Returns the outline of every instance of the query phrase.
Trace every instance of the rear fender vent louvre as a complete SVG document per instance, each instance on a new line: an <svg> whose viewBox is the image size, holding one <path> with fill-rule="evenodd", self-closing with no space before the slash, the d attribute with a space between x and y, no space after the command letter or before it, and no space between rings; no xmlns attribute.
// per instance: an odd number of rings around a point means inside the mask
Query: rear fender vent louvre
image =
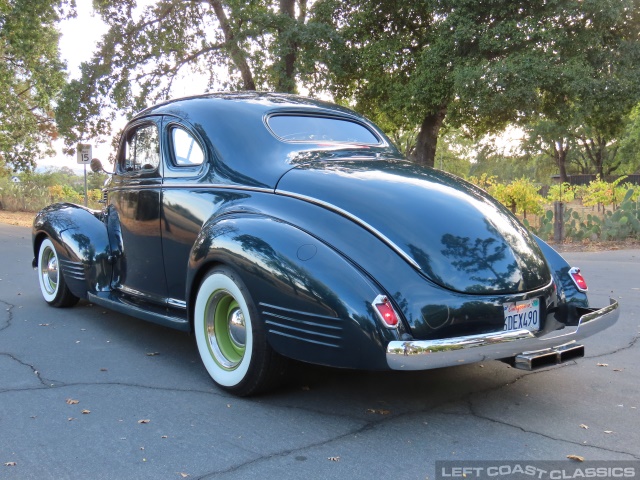
<svg viewBox="0 0 640 480"><path fill-rule="evenodd" d="M268 333L277 335L324 347L342 348L343 319L288 309L263 303L259 303L260 308Z"/></svg>

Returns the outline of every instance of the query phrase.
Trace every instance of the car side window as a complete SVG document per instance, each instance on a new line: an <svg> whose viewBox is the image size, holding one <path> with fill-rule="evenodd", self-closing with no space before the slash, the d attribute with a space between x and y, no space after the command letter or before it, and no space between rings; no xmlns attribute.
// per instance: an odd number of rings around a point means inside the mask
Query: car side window
<svg viewBox="0 0 640 480"><path fill-rule="evenodd" d="M176 166L194 166L201 165L204 160L204 153L201 147L195 138L185 129L178 127L173 127L171 130L171 135L173 150L173 156Z"/></svg>
<svg viewBox="0 0 640 480"><path fill-rule="evenodd" d="M158 130L155 124L146 124L138 128L127 136L125 148L125 153L124 164L122 165L124 172L152 171L158 168L160 161L160 154Z"/></svg>

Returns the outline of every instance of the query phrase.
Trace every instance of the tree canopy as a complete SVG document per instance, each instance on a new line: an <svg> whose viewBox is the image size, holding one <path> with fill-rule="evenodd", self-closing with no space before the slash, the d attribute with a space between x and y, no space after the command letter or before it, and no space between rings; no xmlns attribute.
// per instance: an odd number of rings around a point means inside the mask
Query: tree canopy
<svg viewBox="0 0 640 480"><path fill-rule="evenodd" d="M0 163L17 170L34 168L36 159L48 151L50 143L57 135L53 112L55 98L65 84L65 65L60 61L58 46L59 33L56 29L56 23L71 12L72 5L66 0L0 0L0 54L3 60L0 64Z"/></svg>
<svg viewBox="0 0 640 480"><path fill-rule="evenodd" d="M58 130L70 148L83 139L93 141L110 134L114 117L132 113L174 95L176 83L204 75L209 90L269 90L293 92L301 88L315 94L326 93L375 120L394 138L413 142L404 149L417 163L433 166L439 139L444 131L460 131L466 139L497 132L512 124L526 127L531 135L530 147L548 153L564 176L568 160L602 173L633 164L633 139L615 145L619 138L637 133L628 114L640 101L640 0L546 0L542 2L514 2L510 0L408 0L398 3L376 0L159 0L147 6L138 6L136 0L93 0L94 9L109 27L91 59L82 64L80 78L68 82L58 98L64 79L58 56L55 23L70 0L0 0L3 54L8 60L0 76L9 107L2 111L0 138L3 158L11 164L29 166ZM457 164L448 139L440 161L464 169L464 162ZM56 125L50 120L54 100L56 104Z"/></svg>
<svg viewBox="0 0 640 480"><path fill-rule="evenodd" d="M356 108L396 128L420 125L415 154L417 163L433 165L439 131L445 121L454 126L465 126L471 133L480 134L500 130L510 123L523 124L538 118L561 119L568 115L592 122L592 127L610 138L609 132L640 98L638 76L640 64L639 35L639 0L550 0L543 2L514 2L510 0L442 0L408 1L396 4L379 0L319 0L314 6L318 20L333 25L343 42L335 45L327 86L339 99L355 104Z"/></svg>
<svg viewBox="0 0 640 480"><path fill-rule="evenodd" d="M93 3L101 16L110 27L91 60L82 65L82 77L68 84L57 111L59 125L70 145L83 138L95 137L109 133L109 123L116 111L130 113L171 95L174 82L194 74L207 75L209 89L296 91L300 73L299 66L306 51L313 49L317 39L331 34L327 25L316 24L309 26L307 0L211 0L205 1L163 0L143 9L135 9L135 0L97 0Z"/></svg>

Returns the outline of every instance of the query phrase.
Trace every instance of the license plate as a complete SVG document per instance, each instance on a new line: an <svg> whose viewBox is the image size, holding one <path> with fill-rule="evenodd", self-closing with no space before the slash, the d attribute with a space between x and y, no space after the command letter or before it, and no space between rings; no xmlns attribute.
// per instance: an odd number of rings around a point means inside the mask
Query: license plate
<svg viewBox="0 0 640 480"><path fill-rule="evenodd" d="M530 299L525 301L506 303L503 305L504 311L504 331L511 331L521 329L526 329L530 331L538 331L540 328L539 299Z"/></svg>

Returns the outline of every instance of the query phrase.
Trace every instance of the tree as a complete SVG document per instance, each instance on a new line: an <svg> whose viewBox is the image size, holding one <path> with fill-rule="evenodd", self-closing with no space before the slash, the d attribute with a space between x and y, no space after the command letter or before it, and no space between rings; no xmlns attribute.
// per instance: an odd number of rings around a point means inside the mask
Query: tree
<svg viewBox="0 0 640 480"><path fill-rule="evenodd" d="M630 174L640 172L640 105L638 103L630 113L623 133L620 139L620 150L619 148L620 162L622 167L623 173Z"/></svg>
<svg viewBox="0 0 640 480"><path fill-rule="evenodd" d="M71 14L71 10L65 11L70 3L66 0L0 0L0 55L3 61L0 65L0 163L17 170L28 170L34 167L37 158L51 153L50 142L57 134L53 114L54 101L65 83L64 64L60 61L58 45L59 33L56 29L56 23L63 17Z"/></svg>
<svg viewBox="0 0 640 480"><path fill-rule="evenodd" d="M412 126L420 125L416 149L416 162L426 165L433 165L439 132L445 121L454 126L465 126L476 135L498 131L510 123L525 123L532 118L558 119L575 104L589 103L591 93L606 105L621 102L620 92L630 87L635 92L638 82L632 73L638 66L638 18L640 11L637 0L604 0L584 2L577 0L553 0L542 2L447 0L406 1L399 4L377 0L319 0L314 6L315 21L331 24L341 36L342 43L334 42L328 70L332 73L326 85L340 101L353 103L357 109L374 118L387 119L399 129L409 130ZM589 108L595 117L604 120L606 116L592 101Z"/></svg>
<svg viewBox="0 0 640 480"><path fill-rule="evenodd" d="M172 88L177 80L195 73L208 75L208 88L235 90L273 89L284 92L295 92L299 74L300 52L315 42L323 27L307 30L307 0L211 0L205 1L161 0L151 6L136 10L134 0L95 0L94 4L99 14L110 27L100 43L92 59L81 66L82 77L68 84L55 114L61 130L69 147L82 139L97 138L110 133L110 123L117 113L131 113L172 95Z"/></svg>
<svg viewBox="0 0 640 480"><path fill-rule="evenodd" d="M553 161L558 170L561 183L568 182L568 173L567 168L569 164L570 155L576 148L576 142L574 136L563 123L544 119L539 119L531 122L524 127L528 137L524 143L525 150L534 155L539 152L541 152Z"/></svg>

